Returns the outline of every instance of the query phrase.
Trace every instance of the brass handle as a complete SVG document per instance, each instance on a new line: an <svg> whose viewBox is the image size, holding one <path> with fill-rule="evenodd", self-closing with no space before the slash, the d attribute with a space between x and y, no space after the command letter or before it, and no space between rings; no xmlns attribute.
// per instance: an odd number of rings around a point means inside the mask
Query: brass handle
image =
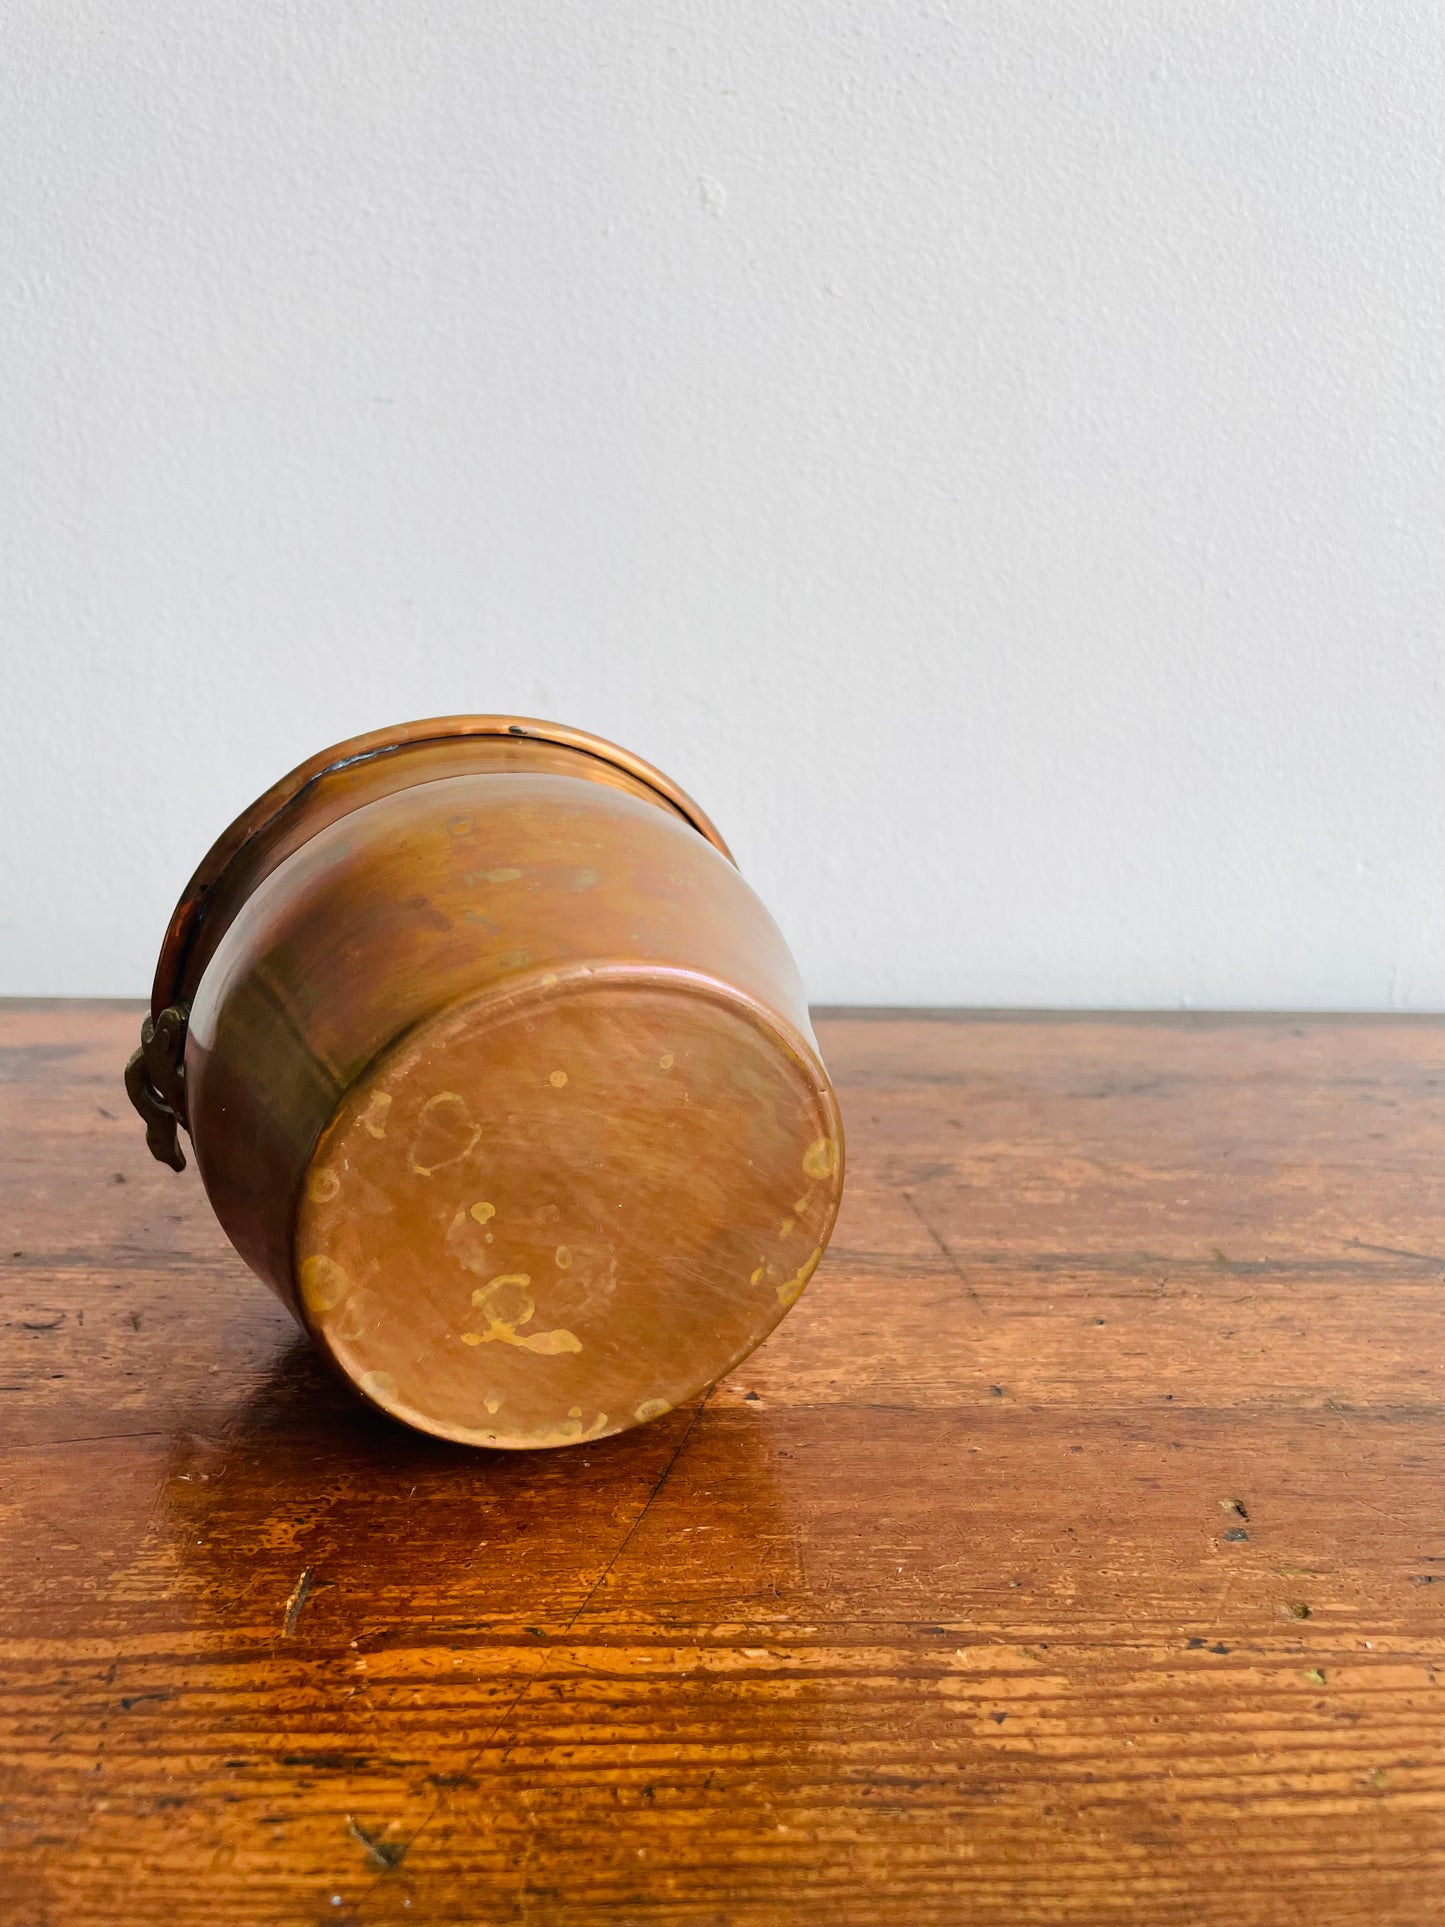
<svg viewBox="0 0 1445 1927"><path fill-rule="evenodd" d="M132 1103L146 1125L147 1145L154 1157L178 1172L186 1167L177 1132L187 1123L184 1090L184 1053L189 1007L173 1005L164 1009L156 1019L147 1016L142 1024L141 1047L130 1057L125 1074L126 1089Z"/></svg>

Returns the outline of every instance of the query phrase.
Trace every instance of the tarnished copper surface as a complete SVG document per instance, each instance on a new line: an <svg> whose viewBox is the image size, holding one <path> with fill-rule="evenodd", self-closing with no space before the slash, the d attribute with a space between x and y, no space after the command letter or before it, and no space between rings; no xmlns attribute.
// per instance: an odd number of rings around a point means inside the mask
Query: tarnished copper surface
<svg viewBox="0 0 1445 1927"><path fill-rule="evenodd" d="M424 719L355 737L314 755L270 788L217 838L185 888L167 931L152 988L152 1014L156 1019L167 1006L187 1003L234 910L269 872L316 832L363 803L440 776L483 771L521 770L578 775L663 802L730 858L726 844L701 809L665 775L636 755L589 733L537 719L492 715Z"/></svg>
<svg viewBox="0 0 1445 1927"><path fill-rule="evenodd" d="M242 1256L294 1311L332 1362L369 1399L418 1428L478 1445L543 1446L601 1437L659 1416L712 1383L758 1344L801 1292L829 1239L842 1183L842 1130L784 940L695 804L643 762L581 733L507 718L452 718L339 745L287 777L221 838L180 900L157 971L151 1037L127 1080L159 1156L184 1122L214 1209Z"/></svg>

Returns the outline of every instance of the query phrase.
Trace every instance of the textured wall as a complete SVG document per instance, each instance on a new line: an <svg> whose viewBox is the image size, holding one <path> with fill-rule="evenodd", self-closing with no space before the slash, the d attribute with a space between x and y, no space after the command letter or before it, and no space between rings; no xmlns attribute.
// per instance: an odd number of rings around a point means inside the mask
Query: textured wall
<svg viewBox="0 0 1445 1927"><path fill-rule="evenodd" d="M1445 563L1445 27L1438 7L904 0L594 0L356 0L16 0L0 28L0 721L0 990L139 992L176 890L216 830L286 767L329 740L400 717L477 707L557 716L617 737L670 769L712 811L787 930L817 999L944 1003L1445 1006Z"/></svg>

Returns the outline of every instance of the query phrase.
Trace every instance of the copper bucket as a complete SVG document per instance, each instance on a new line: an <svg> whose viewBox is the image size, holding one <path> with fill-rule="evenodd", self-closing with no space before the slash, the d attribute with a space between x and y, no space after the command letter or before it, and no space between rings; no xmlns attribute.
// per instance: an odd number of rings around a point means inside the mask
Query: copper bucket
<svg viewBox="0 0 1445 1927"><path fill-rule="evenodd" d="M286 1302L326 1357L368 1400L417 1429L474 1445L523 1449L598 1439L661 1415L718 1380L755 1348L801 1294L831 1235L842 1184L841 1124L796 971L780 934L706 817L664 776L627 752L578 731L517 718L463 717L420 722L350 741L311 759L263 796L214 845L182 897L165 936L148 1021L126 1079L155 1155L181 1169L178 1128L187 1130L216 1216L246 1262Z"/></svg>

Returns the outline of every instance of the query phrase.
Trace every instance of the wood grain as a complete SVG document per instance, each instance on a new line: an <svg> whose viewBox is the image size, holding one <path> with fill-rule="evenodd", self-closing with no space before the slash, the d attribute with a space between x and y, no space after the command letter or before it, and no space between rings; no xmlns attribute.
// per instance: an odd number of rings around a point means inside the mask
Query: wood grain
<svg viewBox="0 0 1445 1927"><path fill-rule="evenodd" d="M134 1006L16 1005L1 1008L0 1327L0 1920L13 1927L359 1922L724 1927L825 1919L843 1926L1417 1927L1445 1919L1445 1023L1378 1019L824 1017L818 1031L844 1105L851 1173L836 1240L809 1292L765 1347L704 1402L628 1435L558 1453L494 1456L407 1435L335 1387L222 1240L194 1178L153 1165L118 1088Z"/></svg>

